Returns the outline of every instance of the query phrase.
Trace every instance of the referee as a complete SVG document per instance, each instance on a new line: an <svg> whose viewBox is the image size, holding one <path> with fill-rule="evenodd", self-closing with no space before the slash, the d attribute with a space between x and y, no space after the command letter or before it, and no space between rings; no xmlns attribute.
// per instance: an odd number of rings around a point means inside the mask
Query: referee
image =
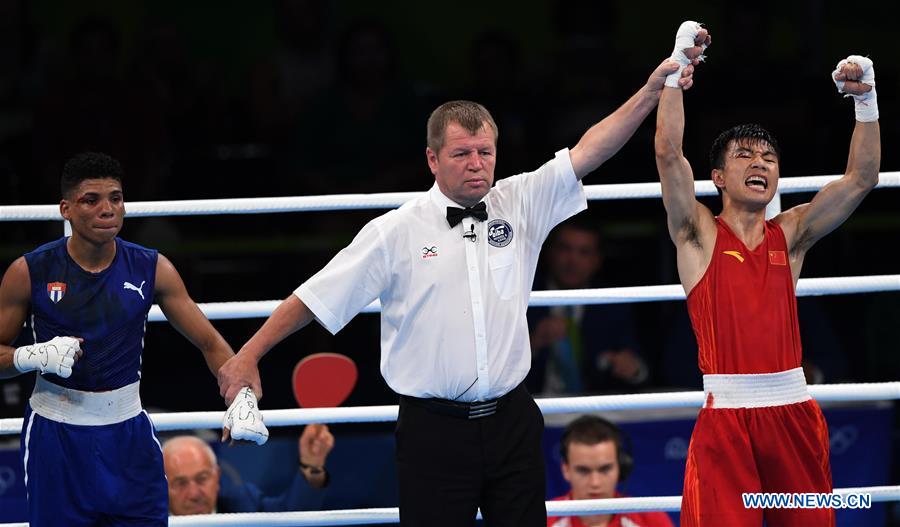
<svg viewBox="0 0 900 527"><path fill-rule="evenodd" d="M427 193L369 222L346 248L282 302L260 329L219 372L219 385L226 398L243 386L259 384L257 363L273 346L314 319L334 334L376 298L381 302L381 371L388 385L400 395L400 411L396 429L401 526L474 526L477 507L491 526L541 527L546 524L544 464L540 446L544 418L522 384L532 362L525 314L541 245L554 225L587 208L581 179L618 151L657 104L666 76L678 68L666 61L655 70L644 86L616 111L589 129L572 149L563 149L537 170L503 179L493 186L498 129L486 108L470 101L451 101L436 108L428 120L426 158L436 182ZM680 82L689 88L693 67L687 67Z"/></svg>

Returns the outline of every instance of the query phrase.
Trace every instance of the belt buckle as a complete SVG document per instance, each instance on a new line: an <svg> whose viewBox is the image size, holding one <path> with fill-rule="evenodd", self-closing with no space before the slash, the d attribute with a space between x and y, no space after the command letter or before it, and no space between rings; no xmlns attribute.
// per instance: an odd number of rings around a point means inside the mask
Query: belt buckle
<svg viewBox="0 0 900 527"><path fill-rule="evenodd" d="M498 401L494 399L493 401L474 403L470 404L468 410L468 419L476 419L489 416L496 413Z"/></svg>

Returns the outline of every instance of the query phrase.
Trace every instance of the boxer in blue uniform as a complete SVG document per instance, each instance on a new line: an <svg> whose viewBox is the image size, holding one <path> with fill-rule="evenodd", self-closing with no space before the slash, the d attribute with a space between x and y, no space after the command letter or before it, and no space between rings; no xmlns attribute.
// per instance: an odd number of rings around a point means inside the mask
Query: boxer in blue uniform
<svg viewBox="0 0 900 527"><path fill-rule="evenodd" d="M159 440L139 398L141 357L148 311L155 300L174 327L200 349L213 375L234 352L192 301L174 265L158 252L117 238L125 216L121 165L105 154L85 153L73 157L64 167L61 184L60 214L71 223L72 235L44 245L11 263L0 284L0 379L35 370L39 372L25 416L21 442L31 526L154 525L167 526L168 492ZM34 344L14 349L10 345L20 332L30 311ZM249 434L235 426L230 435L240 439L262 434L258 427Z"/></svg>

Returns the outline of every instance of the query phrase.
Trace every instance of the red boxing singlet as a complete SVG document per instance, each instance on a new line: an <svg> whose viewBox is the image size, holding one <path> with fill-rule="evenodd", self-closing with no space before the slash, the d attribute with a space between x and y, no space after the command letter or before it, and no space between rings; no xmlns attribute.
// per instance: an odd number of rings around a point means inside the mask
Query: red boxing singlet
<svg viewBox="0 0 900 527"><path fill-rule="evenodd" d="M751 374L780 372L800 367L802 355L795 293L784 233L779 225L770 220L765 222L763 241L754 249L750 251L721 219L716 216L717 234L714 252L709 266L704 275L687 297L687 305L698 346L700 371L705 374Z"/></svg>

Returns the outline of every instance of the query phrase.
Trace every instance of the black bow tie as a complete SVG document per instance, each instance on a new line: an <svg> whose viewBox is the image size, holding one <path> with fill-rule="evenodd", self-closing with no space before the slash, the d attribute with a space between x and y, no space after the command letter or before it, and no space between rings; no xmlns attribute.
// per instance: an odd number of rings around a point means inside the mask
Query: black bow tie
<svg viewBox="0 0 900 527"><path fill-rule="evenodd" d="M485 221L488 217L486 210L486 205L484 202L480 202L472 207L461 208L455 207L447 207L446 217L451 228L454 227L461 222L464 217L470 216L479 221Z"/></svg>

